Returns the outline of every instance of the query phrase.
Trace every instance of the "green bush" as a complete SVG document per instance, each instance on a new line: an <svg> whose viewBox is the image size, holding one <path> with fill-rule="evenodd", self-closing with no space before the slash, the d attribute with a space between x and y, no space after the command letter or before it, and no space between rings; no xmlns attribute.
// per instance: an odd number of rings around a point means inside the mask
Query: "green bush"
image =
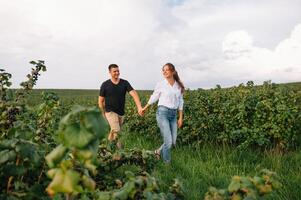
<svg viewBox="0 0 301 200"><path fill-rule="evenodd" d="M249 81L246 85L242 84L238 86L224 89L218 87L214 89L186 91L184 95L184 124L182 129L179 129L178 141L183 143L192 144L197 144L205 142L223 143L232 144L244 148L249 146L253 146L265 148L277 148L281 150L292 149L300 146L301 138L301 93L291 89L285 85L277 85L270 82L266 82L261 86L254 86L253 82ZM135 105L131 102L127 105L126 125L129 131L146 135L151 134L158 134L158 130L155 117L156 106L153 106L143 118L137 116ZM149 98L149 94L141 99Z"/></svg>

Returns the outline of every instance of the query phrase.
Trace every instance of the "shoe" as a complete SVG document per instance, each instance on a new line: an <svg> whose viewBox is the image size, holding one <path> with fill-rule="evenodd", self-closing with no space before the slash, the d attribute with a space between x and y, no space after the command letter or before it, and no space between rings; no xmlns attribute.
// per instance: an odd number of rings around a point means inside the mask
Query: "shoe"
<svg viewBox="0 0 301 200"><path fill-rule="evenodd" d="M161 156L160 154L160 150L158 149L157 148L154 152L154 154L159 161Z"/></svg>
<svg viewBox="0 0 301 200"><path fill-rule="evenodd" d="M164 165L167 166L171 166L171 161L164 161Z"/></svg>
<svg viewBox="0 0 301 200"><path fill-rule="evenodd" d="M118 149L123 149L123 146L121 142L117 142L116 146L117 146Z"/></svg>

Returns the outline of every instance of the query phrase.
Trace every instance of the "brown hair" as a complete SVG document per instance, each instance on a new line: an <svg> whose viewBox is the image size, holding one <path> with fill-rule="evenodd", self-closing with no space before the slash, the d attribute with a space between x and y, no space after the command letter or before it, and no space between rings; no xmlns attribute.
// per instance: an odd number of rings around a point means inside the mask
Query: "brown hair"
<svg viewBox="0 0 301 200"><path fill-rule="evenodd" d="M164 69L164 66L168 66L168 67L173 73L173 77L175 80L179 85L181 89L181 93L184 93L185 88L184 85L180 79L178 74L176 70L174 65L171 63L166 63L163 67Z"/></svg>
<svg viewBox="0 0 301 200"><path fill-rule="evenodd" d="M110 64L108 67L108 68L110 72L112 68L119 68L117 64Z"/></svg>

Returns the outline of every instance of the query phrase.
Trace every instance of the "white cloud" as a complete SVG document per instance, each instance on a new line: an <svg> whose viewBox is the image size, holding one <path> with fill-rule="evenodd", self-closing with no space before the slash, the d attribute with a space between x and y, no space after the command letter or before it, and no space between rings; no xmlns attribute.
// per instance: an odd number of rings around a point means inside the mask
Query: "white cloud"
<svg viewBox="0 0 301 200"><path fill-rule="evenodd" d="M29 71L30 66L25 63L32 59L44 59L48 68L48 72L40 77L38 88L98 88L101 82L108 78L107 69L109 63L119 63L122 76L130 81L135 88L142 89L152 89L157 81L162 78L161 68L164 63L171 62L175 64L183 81L187 87L193 88L202 87L212 87L218 84L225 86L237 84L252 79L259 82L269 79L283 82L300 80L300 61L296 55L300 55L300 28L296 27L290 35L294 26L300 22L301 16L300 8L301 2L296 0L283 1L279 0L248 1L228 0L222 1L200 0L90 0L85 2L78 0L26 0L22 1L16 0L7 1L0 0L0 64L13 74L14 88Z"/></svg>
<svg viewBox="0 0 301 200"><path fill-rule="evenodd" d="M232 73L235 69L236 76L241 76L245 79L260 81L271 79L272 80L282 82L301 80L301 24L299 24L293 30L289 38L283 40L276 46L275 50L254 46L251 37L244 31L237 31L229 33L226 37L223 43L223 51L225 55L225 64L228 68L228 73Z"/></svg>
<svg viewBox="0 0 301 200"><path fill-rule="evenodd" d="M252 50L253 41L249 34L245 31L234 31L236 32L232 32L227 35L222 45L222 49L227 59L232 59L244 57L248 57Z"/></svg>

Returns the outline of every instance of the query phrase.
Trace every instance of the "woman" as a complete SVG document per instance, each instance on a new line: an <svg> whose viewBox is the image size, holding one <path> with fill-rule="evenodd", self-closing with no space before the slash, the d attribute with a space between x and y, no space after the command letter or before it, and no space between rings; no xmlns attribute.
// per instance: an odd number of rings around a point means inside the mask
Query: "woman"
<svg viewBox="0 0 301 200"><path fill-rule="evenodd" d="M180 79L176 70L173 64L168 63L163 66L162 70L165 80L157 83L156 87L147 104L143 109L144 111L152 104L158 101L158 108L156 113L156 117L157 123L160 129L161 134L163 138L163 143L159 149L155 150L155 154L159 159L161 155L165 163L170 163L171 159L171 154L170 152L171 146L176 144L177 132L177 127L182 127L183 121L183 100L184 86ZM177 121L177 110L179 114L179 118Z"/></svg>

